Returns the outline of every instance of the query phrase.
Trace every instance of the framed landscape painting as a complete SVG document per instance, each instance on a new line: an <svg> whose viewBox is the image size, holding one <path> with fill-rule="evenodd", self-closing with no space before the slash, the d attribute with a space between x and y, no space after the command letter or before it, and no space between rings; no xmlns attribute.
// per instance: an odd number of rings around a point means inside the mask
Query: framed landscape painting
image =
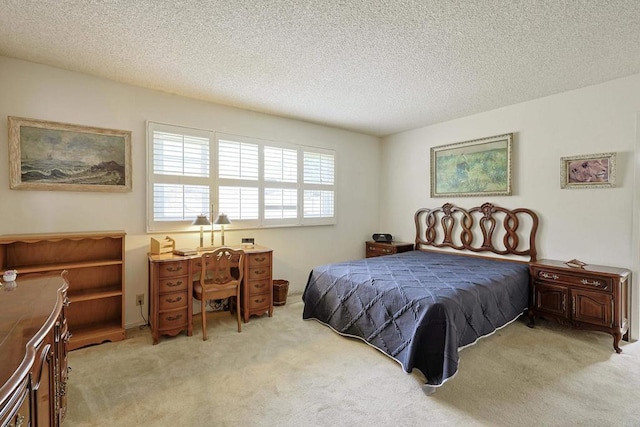
<svg viewBox="0 0 640 427"><path fill-rule="evenodd" d="M616 153L599 153L601 154L582 155L566 157L561 157L561 188L566 189L603 188L615 187L616 173Z"/></svg>
<svg viewBox="0 0 640 427"><path fill-rule="evenodd" d="M131 132L15 117L8 117L9 143L10 188L20 190L56 190L79 191L125 192L131 191Z"/></svg>
<svg viewBox="0 0 640 427"><path fill-rule="evenodd" d="M479 196L499 196L512 194L512 155L513 133L489 137L431 148L431 180L430 185L432 197Z"/></svg>

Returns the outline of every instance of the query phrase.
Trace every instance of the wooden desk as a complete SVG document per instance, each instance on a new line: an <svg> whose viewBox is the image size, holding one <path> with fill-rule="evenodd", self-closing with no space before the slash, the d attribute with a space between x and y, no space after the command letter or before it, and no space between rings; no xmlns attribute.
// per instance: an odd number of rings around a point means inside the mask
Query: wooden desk
<svg viewBox="0 0 640 427"><path fill-rule="evenodd" d="M193 332L193 279L197 277L201 269L200 262L201 253L195 255L185 256L180 256L172 254L149 255L149 291L150 307L149 320L152 331L153 344L157 344L160 335L167 335L174 336L186 330L189 337ZM250 315L260 315L267 313L271 318L273 311L272 249L257 245L250 249L237 246L229 246L234 249L241 249L245 250L244 273L241 291L241 308L244 322L248 323Z"/></svg>

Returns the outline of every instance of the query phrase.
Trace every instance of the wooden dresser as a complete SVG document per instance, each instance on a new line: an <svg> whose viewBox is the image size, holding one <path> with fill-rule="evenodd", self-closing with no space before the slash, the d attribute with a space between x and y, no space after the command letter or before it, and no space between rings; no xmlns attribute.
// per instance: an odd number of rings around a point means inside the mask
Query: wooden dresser
<svg viewBox="0 0 640 427"><path fill-rule="evenodd" d="M365 246L366 254L366 258L368 258L405 252L414 250L414 246L412 243L398 242L393 241L388 243L387 242L383 242L367 241Z"/></svg>
<svg viewBox="0 0 640 427"><path fill-rule="evenodd" d="M184 331L191 337L193 330L193 302L192 295L194 278L199 277L200 267L200 254L187 256L180 256L172 254L161 254L159 255L149 255L149 284L150 306L149 320L152 332L153 343L157 345L160 335L167 335L174 336ZM270 318L273 312L272 253L272 249L260 246L255 246L250 249L232 246L236 249L243 249L245 253L243 280L241 292L241 306L244 323L248 323L250 315L261 315L267 312Z"/></svg>
<svg viewBox="0 0 640 427"><path fill-rule="evenodd" d="M31 278L19 278L14 282L1 283L0 292L0 426L57 426L61 424L66 415L67 353L70 335L66 321L66 313L69 302L67 295L68 283L59 275L49 274Z"/></svg>
<svg viewBox="0 0 640 427"><path fill-rule="evenodd" d="M101 343L107 341L119 341L125 339L124 313L125 277L124 273L125 233L121 231L105 232L40 234L6 235L0 236L0 270L17 269L19 278L67 270L69 285L68 296L72 303L69 309L67 319L72 336L70 344L71 350L88 345Z"/></svg>
<svg viewBox="0 0 640 427"><path fill-rule="evenodd" d="M561 323L578 328L597 330L609 333L613 336L613 349L620 354L619 341L628 331L629 297L629 284L631 272L626 269L595 265L586 265L581 268L567 266L563 261L541 260L530 264L531 290L530 326L534 325L535 316L553 319Z"/></svg>

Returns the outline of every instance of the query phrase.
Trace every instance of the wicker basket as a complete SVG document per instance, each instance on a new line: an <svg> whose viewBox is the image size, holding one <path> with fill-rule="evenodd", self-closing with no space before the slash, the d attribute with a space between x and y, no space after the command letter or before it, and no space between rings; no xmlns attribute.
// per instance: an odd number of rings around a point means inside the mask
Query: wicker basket
<svg viewBox="0 0 640 427"><path fill-rule="evenodd" d="M281 280L273 279L273 305L278 306L286 304L287 294L288 293L289 281L285 280Z"/></svg>

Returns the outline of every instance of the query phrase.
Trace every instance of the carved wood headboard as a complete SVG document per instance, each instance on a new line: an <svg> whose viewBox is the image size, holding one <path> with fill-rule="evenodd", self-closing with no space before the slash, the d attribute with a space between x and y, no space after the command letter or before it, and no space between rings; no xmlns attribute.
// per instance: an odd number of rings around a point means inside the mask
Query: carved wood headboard
<svg viewBox="0 0 640 427"><path fill-rule="evenodd" d="M426 250L430 248L448 248L462 251L481 252L491 252L498 255L524 257L528 257L531 262L536 260L537 255L536 244L536 235L539 221L537 214L527 208L520 208L511 210L499 207L491 203L487 203L467 210L447 203L440 207L432 209L426 208L419 209L414 216L416 229L415 250Z"/></svg>

